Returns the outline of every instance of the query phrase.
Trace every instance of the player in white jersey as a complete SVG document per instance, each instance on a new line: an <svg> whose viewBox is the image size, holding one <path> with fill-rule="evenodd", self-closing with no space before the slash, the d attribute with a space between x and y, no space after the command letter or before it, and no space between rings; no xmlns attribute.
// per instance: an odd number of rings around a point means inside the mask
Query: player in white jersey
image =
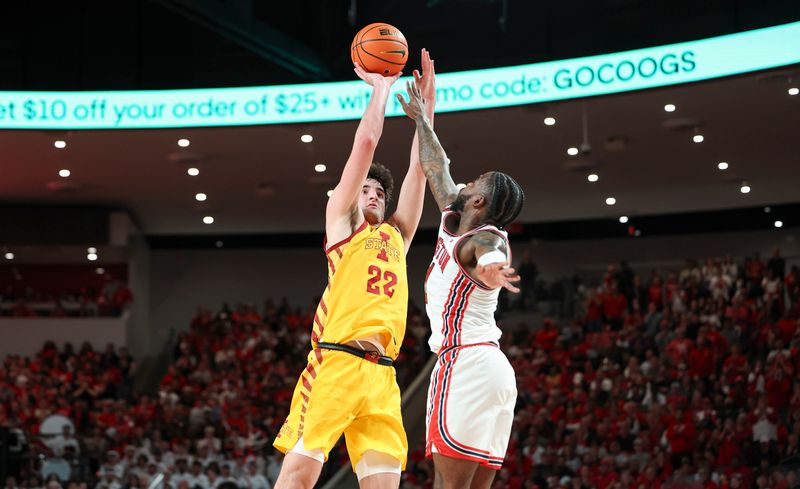
<svg viewBox="0 0 800 489"><path fill-rule="evenodd" d="M407 115L415 121L420 151L420 161L442 215L435 254L426 276L426 307L431 323L430 348L440 356L431 377L428 396L426 454L433 458L436 471L434 488L454 488L488 489L502 464L509 440L517 395L514 371L497 343L501 335L494 318L500 287L519 292L513 284L520 279L510 267L511 252L506 233L502 228L518 216L524 202L523 189L509 176L500 172L485 173L459 191L449 173L449 161L426 116L425 103L413 82L408 85L409 103L399 94L398 98Z"/></svg>

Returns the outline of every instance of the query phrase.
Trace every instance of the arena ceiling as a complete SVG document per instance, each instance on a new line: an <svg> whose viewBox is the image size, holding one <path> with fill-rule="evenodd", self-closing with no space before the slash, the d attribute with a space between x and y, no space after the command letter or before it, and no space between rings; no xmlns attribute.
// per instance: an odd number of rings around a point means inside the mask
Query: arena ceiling
<svg viewBox="0 0 800 489"><path fill-rule="evenodd" d="M0 33L0 46L9 61L0 75L0 89L93 89L222 86L347 79L348 58L333 47L330 40L349 36L348 10L356 4L356 25L378 18L415 28L405 30L409 39L422 39L434 53L440 72L564 58L700 38L792 20L797 7L789 2L740 2L733 21L728 8L704 6L697 12L664 13L672 32L651 31L653 17L661 12L650 2L616 0L604 2L604 9L579 9L570 17L568 8L554 1L537 17L528 2L429 0L404 9L408 2L291 2L267 10L261 2L248 2L248 18L258 19L258 35L219 21L213 24L185 2L161 0L119 3L130 12L113 28L102 23L93 2L82 2L82 11L49 12L41 32L36 27L23 38L19 26ZM461 182L496 168L514 175L524 187L528 199L521 221L536 222L672 213L799 202L800 175L796 137L800 121L800 98L786 91L800 82L800 69L795 67L697 84L550 104L439 115L436 127L451 159L454 177ZM94 205L126 209L147 235L273 233L321 230L327 190L333 187L348 154L356 122L194 129L52 132L0 131L0 204ZM413 127L407 119L389 118L375 159L390 166L398 179L405 173ZM83 22L84 35L64 37L65 55L49 52L49 66L41 61L64 25L54 22L58 16ZM566 148L581 146L583 109L587 114L590 154L568 157ZM429 197L422 226L434 227L438 216ZM103 35L135 37L131 44L100 43ZM278 53L252 43L262 37L284 47ZM22 15L29 7L3 5L8 14ZM590 171L600 175L596 184L586 181ZM696 130L704 136L702 144L691 141ZM313 143L301 143L301 134L312 134ZM739 188L746 181L753 191L743 195ZM554 126L542 124L545 116L557 118ZM197 177L187 176L189 166L201 170ZM597 43L585 41L605 28ZM186 149L177 145L182 137L192 142ZM194 199L199 191L209 196L203 203ZM57 176L60 169L70 169L68 179ZM55 140L67 141L64 149L54 148ZM201 220L209 214L216 220L209 226ZM211 9L221 2L196 2ZM324 173L314 172L320 162L328 167ZM665 104L675 104L675 112L664 112ZM717 169L721 160L729 164L727 171ZM615 206L605 205L608 197L616 198ZM497 20L507 13L505 27Z"/></svg>

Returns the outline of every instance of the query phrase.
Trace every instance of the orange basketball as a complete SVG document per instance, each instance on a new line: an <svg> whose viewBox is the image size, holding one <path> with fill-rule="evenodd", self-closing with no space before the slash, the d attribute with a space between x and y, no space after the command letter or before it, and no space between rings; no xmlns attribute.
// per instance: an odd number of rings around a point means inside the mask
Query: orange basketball
<svg viewBox="0 0 800 489"><path fill-rule="evenodd" d="M385 76L391 76L401 71L407 62L408 56L408 46L405 37L397 28L385 23L373 23L361 29L356 35L351 44L351 58L353 62L359 64L365 71L381 74Z"/></svg>

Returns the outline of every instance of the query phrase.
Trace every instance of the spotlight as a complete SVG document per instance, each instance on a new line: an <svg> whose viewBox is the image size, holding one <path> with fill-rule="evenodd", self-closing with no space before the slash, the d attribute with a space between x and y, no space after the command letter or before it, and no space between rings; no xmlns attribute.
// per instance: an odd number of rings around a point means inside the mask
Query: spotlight
<svg viewBox="0 0 800 489"><path fill-rule="evenodd" d="M97 249L94 247L91 247L87 248L87 253L91 254L95 254L97 253Z"/></svg>
<svg viewBox="0 0 800 489"><path fill-rule="evenodd" d="M616 201L617 200L613 197L608 197L607 199L606 197L605 203L610 206L615 205Z"/></svg>
<svg viewBox="0 0 800 489"><path fill-rule="evenodd" d="M667 112L673 112L676 110L676 106L673 104L667 104L664 106L664 110Z"/></svg>
<svg viewBox="0 0 800 489"><path fill-rule="evenodd" d="M751 187L746 183L743 183L740 189L740 192L744 194L746 194L750 192L751 191Z"/></svg>
<svg viewBox="0 0 800 489"><path fill-rule="evenodd" d="M71 174L70 170L66 169L61 169L59 172L59 176L63 178L66 178L70 176Z"/></svg>
<svg viewBox="0 0 800 489"><path fill-rule="evenodd" d="M5 255L4 254L6 260L13 260L15 257L14 253L10 252L6 252Z"/></svg>
<svg viewBox="0 0 800 489"><path fill-rule="evenodd" d="M316 172L320 173L325 172L327 168L325 164L316 164L314 168Z"/></svg>
<svg viewBox="0 0 800 489"><path fill-rule="evenodd" d="M627 223L629 219L628 218L628 217L623 215L619 217L619 222L623 224Z"/></svg>
<svg viewBox="0 0 800 489"><path fill-rule="evenodd" d="M587 178L588 181L593 183L598 181L599 180L599 176L598 175L593 173L588 175Z"/></svg>
<svg viewBox="0 0 800 489"><path fill-rule="evenodd" d="M578 148L574 147L571 147L567 149L567 154L571 156L574 156L578 154L579 152Z"/></svg>
<svg viewBox="0 0 800 489"><path fill-rule="evenodd" d="M58 149L64 149L66 146L66 141L60 140L58 140L54 142L54 147Z"/></svg>
<svg viewBox="0 0 800 489"><path fill-rule="evenodd" d="M695 134L692 139L694 143L700 143L704 141L704 136L701 134Z"/></svg>
<svg viewBox="0 0 800 489"><path fill-rule="evenodd" d="M196 176L199 175L199 169L192 167L187 170L188 175L192 176Z"/></svg>
<svg viewBox="0 0 800 489"><path fill-rule="evenodd" d="M781 228L783 226L783 222L779 220L776 220L774 223L774 227L779 228Z"/></svg>
<svg viewBox="0 0 800 489"><path fill-rule="evenodd" d="M198 193L195 195L195 199L198 201L204 201L207 199L207 195L204 193Z"/></svg>
<svg viewBox="0 0 800 489"><path fill-rule="evenodd" d="M95 269L96 274L101 275L105 273L105 272L104 268L100 267L99 267Z"/></svg>
<svg viewBox="0 0 800 489"><path fill-rule="evenodd" d="M300 139L304 143L309 143L313 141L313 136L309 134L303 134Z"/></svg>
<svg viewBox="0 0 800 489"><path fill-rule="evenodd" d="M214 218L211 216L207 216L203 217L203 222L206 224L210 224L214 223Z"/></svg>
<svg viewBox="0 0 800 489"><path fill-rule="evenodd" d="M181 147L188 147L190 144L190 140L184 138L178 140L178 145Z"/></svg>
<svg viewBox="0 0 800 489"><path fill-rule="evenodd" d="M95 261L98 259L98 255L95 253L88 253L87 255L87 259L90 261Z"/></svg>
<svg viewBox="0 0 800 489"><path fill-rule="evenodd" d="M544 118L544 124L548 126L552 126L556 124L556 119L553 117L548 117Z"/></svg>
<svg viewBox="0 0 800 489"><path fill-rule="evenodd" d="M799 95L797 94L800 93L800 89L796 87L793 87L788 89L788 94L791 96Z"/></svg>
<svg viewBox="0 0 800 489"><path fill-rule="evenodd" d="M718 169L721 170L727 170L729 166L729 164L728 163L723 161L718 163Z"/></svg>

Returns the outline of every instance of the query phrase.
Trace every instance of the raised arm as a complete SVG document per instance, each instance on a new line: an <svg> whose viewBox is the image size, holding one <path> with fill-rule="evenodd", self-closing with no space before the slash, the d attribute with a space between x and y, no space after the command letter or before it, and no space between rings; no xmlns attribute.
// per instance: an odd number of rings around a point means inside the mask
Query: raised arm
<svg viewBox="0 0 800 489"><path fill-rule="evenodd" d="M520 292L513 284L521 279L510 266L507 244L505 240L495 233L484 231L476 233L464 242L457 251L459 260L463 264L470 275L479 280L487 287L492 289L503 287L512 292Z"/></svg>
<svg viewBox="0 0 800 489"><path fill-rule="evenodd" d="M391 85L399 78L400 74L390 77L385 77L379 74L365 72L361 67L357 66L353 69L360 78L373 87L373 93L355 134L353 146L339 181L327 203L326 212L326 235L329 243L334 243L347 238L365 219L358 206L358 198L371 165L378 142L382 134L386 104Z"/></svg>
<svg viewBox="0 0 800 489"><path fill-rule="evenodd" d="M397 96L406 114L415 121L419 148L419 157L422 168L431 187L432 192L440 210L442 210L454 201L458 194L458 189L449 172L449 160L434 131L430 120L427 115L426 102L415 82L409 82L407 88L409 99L408 104L399 93Z"/></svg>
<svg viewBox="0 0 800 489"><path fill-rule="evenodd" d="M403 181L398 200L397 208L390 221L399 228L404 238L405 249L407 253L419 223L423 209L426 177L420 164L419 139L417 132L415 132L411 148L409 169ZM413 71L414 79L421 92L423 98L426 102L426 115L432 124L434 112L435 98L435 80L434 63L426 49L422 49L421 57L422 75L417 70Z"/></svg>

